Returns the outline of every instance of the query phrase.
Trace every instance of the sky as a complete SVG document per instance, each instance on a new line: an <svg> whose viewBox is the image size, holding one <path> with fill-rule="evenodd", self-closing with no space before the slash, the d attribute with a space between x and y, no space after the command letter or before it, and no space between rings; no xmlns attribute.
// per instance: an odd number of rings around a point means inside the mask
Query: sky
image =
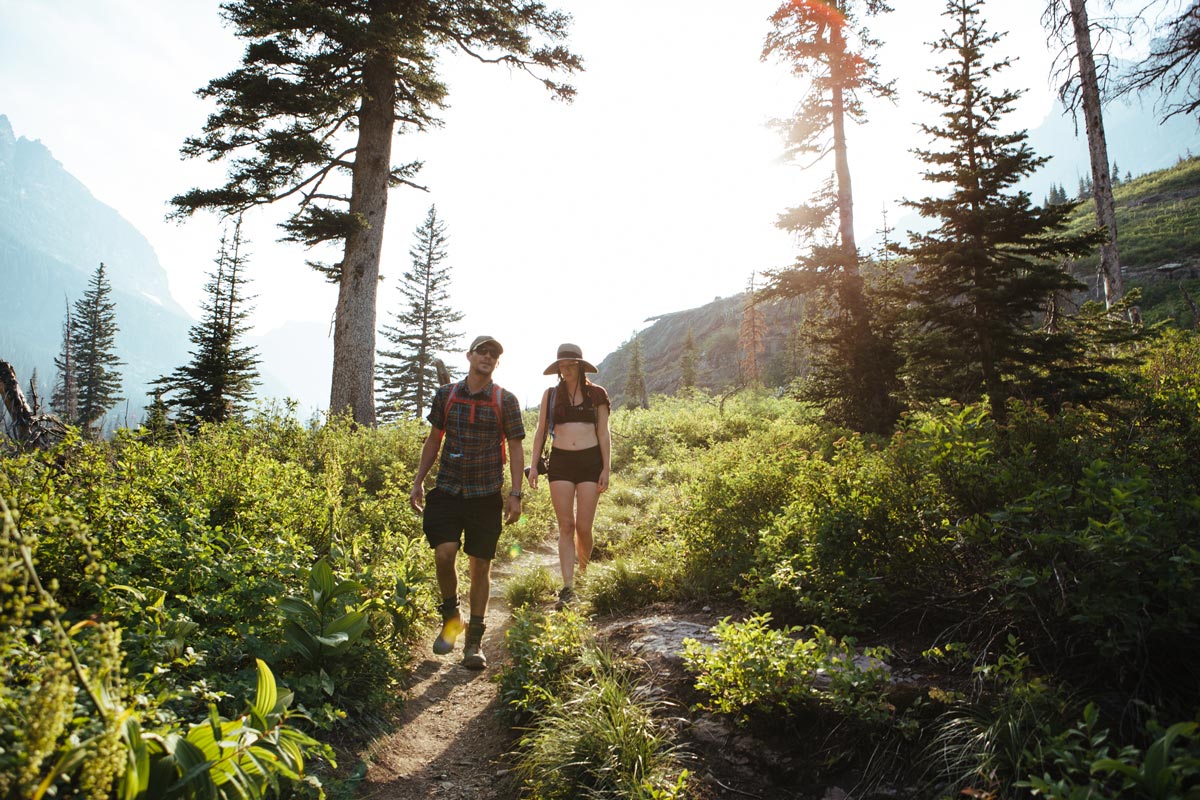
<svg viewBox="0 0 1200 800"><path fill-rule="evenodd" d="M791 114L805 86L779 65L759 60L776 0L561 0L549 4L573 14L569 45L585 62L573 104L558 103L528 75L446 53L441 68L450 90L440 129L396 138L393 158L425 162L418 179L429 191L400 187L390 193L378 313L381 326L398 307L397 283L408 266L414 231L434 203L448 228L451 304L465 315L459 329L465 343L480 332L496 337L506 348L495 378L526 404L536 403L559 342L575 342L596 363L656 317L743 291L753 274L789 265L798 244L773 226L780 211L805 200L829 169L805 170L778 162L782 144L767 122ZM192 187L218 185L224 167L179 156L184 137L198 134L211 107L194 90L237 67L243 45L223 23L214 0L150 3L135 0L0 0L0 107L19 136L41 140L64 167L145 234L168 273L173 297L196 316L207 271L216 252L221 221L205 213L181 223L166 220L169 198ZM895 224L903 191L925 194L911 148L926 145L916 126L937 114L917 92L937 86L927 45L943 27L939 0L899 0L896 11L870 24L882 41L881 66L900 92L896 105L870 105L867 124L851 131L850 154L859 242L881 227L884 209ZM256 335L299 322L328 332L337 292L304 262L332 255L277 241L284 208L253 211L247 220ZM1019 57L1005 83L1028 90L1011 124L1034 128L1052 108L1048 53L1039 23L1042 0L994 0L985 8L990 29L1011 32L993 55ZM278 370L303 370L308 359L300 356ZM465 367L465 355L454 353L449 362Z"/></svg>

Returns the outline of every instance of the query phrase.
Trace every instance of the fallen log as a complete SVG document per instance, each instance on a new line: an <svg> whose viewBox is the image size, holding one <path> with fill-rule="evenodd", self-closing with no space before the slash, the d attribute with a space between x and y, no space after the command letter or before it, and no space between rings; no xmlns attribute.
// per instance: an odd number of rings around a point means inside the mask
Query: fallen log
<svg viewBox="0 0 1200 800"><path fill-rule="evenodd" d="M0 397L11 421L12 437L21 445L47 449L62 441L66 433L66 427L58 417L52 414L35 414L25 397L16 376L15 368L7 361L0 360Z"/></svg>

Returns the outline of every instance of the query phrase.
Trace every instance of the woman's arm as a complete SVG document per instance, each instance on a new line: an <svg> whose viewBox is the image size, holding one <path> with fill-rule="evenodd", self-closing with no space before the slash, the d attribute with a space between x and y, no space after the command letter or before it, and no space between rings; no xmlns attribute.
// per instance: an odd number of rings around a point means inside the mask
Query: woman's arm
<svg viewBox="0 0 1200 800"><path fill-rule="evenodd" d="M597 435L602 457L602 468L598 483L599 492L607 491L610 477L611 454L611 439L609 425L609 407L607 403L596 407L597 419Z"/></svg>
<svg viewBox="0 0 1200 800"><path fill-rule="evenodd" d="M550 389L546 389L540 402L538 425L533 439L528 476L528 481L531 488L537 489L538 462L544 445L547 432L548 420L548 404Z"/></svg>

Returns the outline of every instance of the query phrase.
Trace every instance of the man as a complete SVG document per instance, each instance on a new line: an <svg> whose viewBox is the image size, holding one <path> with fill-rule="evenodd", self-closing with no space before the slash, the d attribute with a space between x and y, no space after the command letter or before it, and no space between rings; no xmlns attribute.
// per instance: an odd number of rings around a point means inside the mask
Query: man
<svg viewBox="0 0 1200 800"><path fill-rule="evenodd" d="M434 551L436 574L441 596L442 630L432 646L436 655L451 653L463 625L459 610L456 559L461 546L469 557L469 595L470 619L466 629L463 664L470 669L483 669L487 663L481 645L485 629L484 620L490 593L490 569L502 527L501 513L509 524L520 518L523 465L522 440L525 434L517 397L492 383L492 375L504 348L491 336L477 336L468 351L469 372L465 380L440 387L434 395L428 419L433 428L423 448L410 497L410 506L423 516L423 531ZM441 456L436 484L426 499L423 482L440 450ZM512 491L505 498L502 494L504 451L508 451Z"/></svg>

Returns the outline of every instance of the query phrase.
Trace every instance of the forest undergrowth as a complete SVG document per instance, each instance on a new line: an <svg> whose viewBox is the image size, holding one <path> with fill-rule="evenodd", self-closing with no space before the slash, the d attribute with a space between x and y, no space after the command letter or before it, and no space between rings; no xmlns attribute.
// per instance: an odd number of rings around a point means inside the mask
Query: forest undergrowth
<svg viewBox="0 0 1200 800"><path fill-rule="evenodd" d="M544 614L536 601L554 587L544 574L518 582L501 696L524 733L515 759L524 797L689 797L705 793L680 737L688 711L703 711L804 753L818 736L826 747L813 775L856 773L861 797L1195 798L1200 786L1200 591L1200 342L1193 333L1165 332L1145 348L1140 367L1120 366L1123 391L1101 405L1056 412L1013 401L1006 425L996 425L985 405L938 404L908 412L892 436L864 436L829 426L813 408L767 392L654 398L650 408L613 413L613 486L600 503L597 561L581 583L582 613ZM3 537L0 541L0 797L314 797L336 784L336 752L387 727L405 675L434 618L432 562L407 497L426 426L414 420L365 431L340 422L300 424L285 407L187 434L124 430L110 442L69 441L47 453L7 452L0 461ZM692 680L685 710L649 690L637 668L593 638L586 618L632 615L655 603L703 603L738 609L714 633L718 645L687 644L683 657ZM528 493L524 520L506 531L509 556L541 539L552 525L546 492ZM895 677L921 674L919 692Z"/></svg>

